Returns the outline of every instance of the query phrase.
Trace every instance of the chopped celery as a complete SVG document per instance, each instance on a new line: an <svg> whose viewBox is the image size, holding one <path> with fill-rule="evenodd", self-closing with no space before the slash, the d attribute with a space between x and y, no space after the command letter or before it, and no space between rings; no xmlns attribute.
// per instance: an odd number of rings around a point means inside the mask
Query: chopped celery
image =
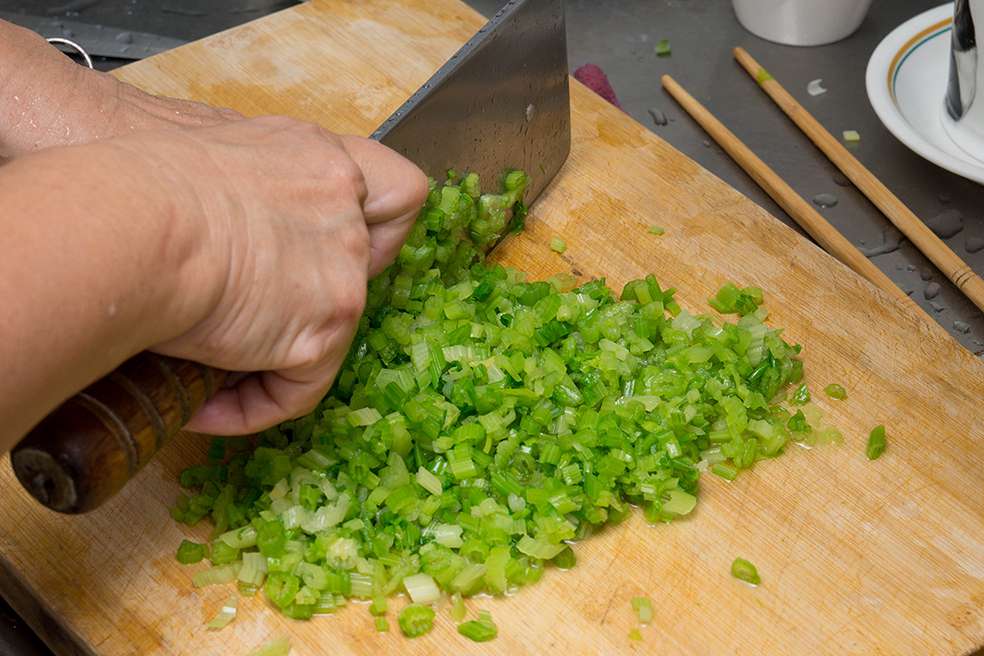
<svg viewBox="0 0 984 656"><path fill-rule="evenodd" d="M377 632L389 632L389 624L387 618L383 617L374 617L374 624Z"/></svg>
<svg viewBox="0 0 984 656"><path fill-rule="evenodd" d="M475 642L484 642L492 640L497 637L498 632L497 627L493 621L490 612L482 611L478 620L471 620L458 625L458 632L464 636Z"/></svg>
<svg viewBox="0 0 984 656"><path fill-rule="evenodd" d="M230 596L214 617L206 625L209 630L220 630L228 625L235 619L237 611L237 597Z"/></svg>
<svg viewBox="0 0 984 656"><path fill-rule="evenodd" d="M252 652L247 656L288 656L291 650L290 642L287 637L278 637L267 642Z"/></svg>
<svg viewBox="0 0 984 656"><path fill-rule="evenodd" d="M855 143L860 142L861 138L859 132L855 130L844 130L842 135L845 142L851 143Z"/></svg>
<svg viewBox="0 0 984 656"><path fill-rule="evenodd" d="M874 460L880 457L886 449L887 445L885 427L882 425L878 425L870 432L866 448L866 455L869 460Z"/></svg>
<svg viewBox="0 0 984 656"><path fill-rule="evenodd" d="M663 235L666 231L663 227L656 225L650 225L647 231L651 234L659 236Z"/></svg>
<svg viewBox="0 0 984 656"><path fill-rule="evenodd" d="M736 578L754 585L759 585L761 580L756 567L748 560L741 558L736 558L731 565L731 574Z"/></svg>
<svg viewBox="0 0 984 656"><path fill-rule="evenodd" d="M628 634L629 639L635 641L640 641L643 639L640 631L638 627L633 627Z"/></svg>
<svg viewBox="0 0 984 656"><path fill-rule="evenodd" d="M429 606L418 604L410 604L401 611L398 617L399 625L403 634L408 637L413 638L418 637L427 633L431 630L435 614L434 610Z"/></svg>
<svg viewBox="0 0 984 656"><path fill-rule="evenodd" d="M176 558L179 563L184 564L192 564L200 562L205 556L206 550L205 545L196 543L183 539L177 551Z"/></svg>
<svg viewBox="0 0 984 656"><path fill-rule="evenodd" d="M662 57L667 57L671 55L671 47L669 39L660 39L656 44L654 51L657 56Z"/></svg>
<svg viewBox="0 0 984 656"><path fill-rule="evenodd" d="M364 317L331 391L313 413L262 432L253 444L222 440L203 464L188 468L179 477L184 491L171 514L188 525L207 517L215 531L209 545L180 546L178 560L196 562L207 554L215 566L194 575L195 586L237 582L243 595L262 590L275 609L296 620L334 611L353 598L371 601L370 611L384 613L388 598L405 590L413 603L398 616L404 633L417 636L430 629L434 610L425 606L450 593L455 622L464 620L463 595L506 595L541 578L548 564L564 570L577 564L570 544L609 524L619 524L637 504L649 522L672 522L695 511L702 471L731 480L763 459L778 456L790 439L810 444L839 441L839 431L819 423L819 410L807 403L794 414L782 406L794 386L792 403L808 400L798 346L785 342L780 329L766 325L761 289L725 284L709 303L722 313L740 315L725 321L684 311L653 275L627 283L618 296L599 279L579 286L569 275L530 282L519 272L485 262L482 253L522 218L526 174L513 170L504 177L502 193L481 195L474 175L431 186L427 201L394 264L369 283ZM495 633L494 624L481 618L465 630L480 637Z"/></svg>
<svg viewBox="0 0 984 656"><path fill-rule="evenodd" d="M826 386L824 389L825 394L833 399L844 400L847 398L847 391L841 384L833 383Z"/></svg>
<svg viewBox="0 0 984 656"><path fill-rule="evenodd" d="M553 237L550 241L550 249L559 254L565 252L567 248L566 242L562 239L558 237Z"/></svg>
<svg viewBox="0 0 984 656"><path fill-rule="evenodd" d="M651 600L647 597L637 596L639 597L632 597L631 604L636 614L638 619L641 624L648 624L652 621L654 614L653 608Z"/></svg>

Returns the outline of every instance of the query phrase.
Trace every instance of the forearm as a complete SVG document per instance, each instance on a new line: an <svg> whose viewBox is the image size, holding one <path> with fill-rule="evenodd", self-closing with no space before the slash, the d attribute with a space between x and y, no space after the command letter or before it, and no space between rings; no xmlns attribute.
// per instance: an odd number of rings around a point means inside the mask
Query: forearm
<svg viewBox="0 0 984 656"><path fill-rule="evenodd" d="M135 167L133 155L111 141L84 147L54 149L14 160L0 168L0 297L5 305L0 317L0 454L7 449L58 403L142 349L179 335L204 310L187 299L203 295L182 295L179 291L203 282L196 228L175 215L171 189L180 188L180 180L169 180L167 170Z"/></svg>

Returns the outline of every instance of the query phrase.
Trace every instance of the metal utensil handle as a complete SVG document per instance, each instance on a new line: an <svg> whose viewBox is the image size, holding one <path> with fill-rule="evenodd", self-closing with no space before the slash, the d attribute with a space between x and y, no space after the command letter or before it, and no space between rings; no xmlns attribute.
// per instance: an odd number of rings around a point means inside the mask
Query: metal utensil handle
<svg viewBox="0 0 984 656"><path fill-rule="evenodd" d="M37 425L11 452L11 462L17 478L28 492L48 508L63 513L79 513L93 510L115 494L147 463L158 449L187 423L193 415L222 385L227 373L196 363L143 352L124 363L114 371L63 403Z"/></svg>

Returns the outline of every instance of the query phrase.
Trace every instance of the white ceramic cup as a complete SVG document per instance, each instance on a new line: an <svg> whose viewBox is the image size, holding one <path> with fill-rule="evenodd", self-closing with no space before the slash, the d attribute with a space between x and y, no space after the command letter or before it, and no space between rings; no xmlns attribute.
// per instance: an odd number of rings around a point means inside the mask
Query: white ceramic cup
<svg viewBox="0 0 984 656"><path fill-rule="evenodd" d="M813 46L831 43L849 36L860 26L873 0L733 0L734 11L741 25L757 36L778 43L797 46Z"/></svg>
<svg viewBox="0 0 984 656"><path fill-rule="evenodd" d="M976 32L981 31L984 38L984 0L956 0L954 22L951 39L950 67L942 121L945 130L953 142L963 151L978 161L984 161L984 89L984 56L977 44Z"/></svg>

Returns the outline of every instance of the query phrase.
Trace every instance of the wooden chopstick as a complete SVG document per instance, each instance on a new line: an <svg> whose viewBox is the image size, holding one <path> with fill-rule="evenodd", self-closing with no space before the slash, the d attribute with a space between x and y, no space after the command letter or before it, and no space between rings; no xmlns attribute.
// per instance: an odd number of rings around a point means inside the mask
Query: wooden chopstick
<svg viewBox="0 0 984 656"><path fill-rule="evenodd" d="M741 47L736 47L733 51L735 59L786 114L867 198L926 256L980 309L984 311L984 281L871 172L862 164L776 81L764 68Z"/></svg>
<svg viewBox="0 0 984 656"><path fill-rule="evenodd" d="M917 307L915 303L849 241L726 127L674 80L668 74L661 77L662 85L687 112L743 169L771 197L808 233L827 251L850 268L884 291Z"/></svg>

